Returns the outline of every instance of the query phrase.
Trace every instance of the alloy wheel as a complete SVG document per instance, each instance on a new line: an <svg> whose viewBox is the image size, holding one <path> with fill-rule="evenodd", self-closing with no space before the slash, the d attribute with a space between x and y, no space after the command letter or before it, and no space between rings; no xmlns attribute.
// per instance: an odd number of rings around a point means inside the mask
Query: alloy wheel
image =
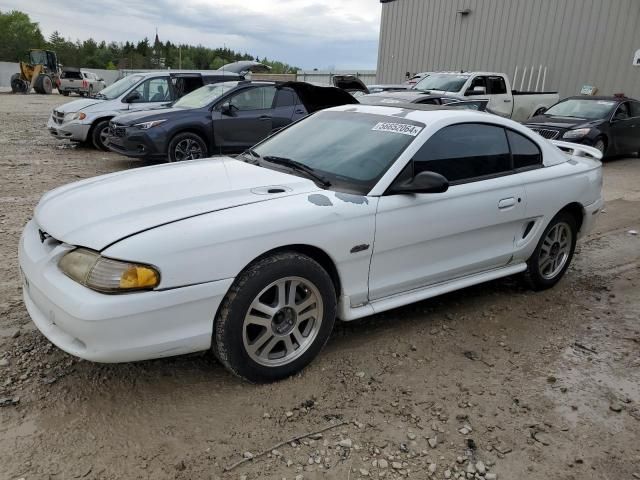
<svg viewBox="0 0 640 480"><path fill-rule="evenodd" d="M177 143L175 147L175 157L177 161L190 160L196 159L203 158L203 151L201 147L198 142L190 138L187 138Z"/></svg>
<svg viewBox="0 0 640 480"><path fill-rule="evenodd" d="M566 223L560 222L551 227L541 245L538 262L540 274L544 279L549 280L555 278L563 269L569 258L571 252L572 238L572 232L571 227Z"/></svg>
<svg viewBox="0 0 640 480"><path fill-rule="evenodd" d="M323 301L318 288L309 280L299 277L287 277L272 282L255 297L244 318L242 333L245 351L252 360L264 366L273 367L287 364L298 358L310 348L319 332L323 317Z"/></svg>

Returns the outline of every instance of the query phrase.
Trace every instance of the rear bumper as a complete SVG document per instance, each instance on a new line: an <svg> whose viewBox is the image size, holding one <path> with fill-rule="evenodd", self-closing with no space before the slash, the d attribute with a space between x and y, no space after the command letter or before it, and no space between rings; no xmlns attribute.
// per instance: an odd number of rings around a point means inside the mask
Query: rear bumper
<svg viewBox="0 0 640 480"><path fill-rule="evenodd" d="M595 202L591 204L584 207L584 216L583 221L578 237L581 238L588 234L593 228L596 222L597 218L601 212L604 206L604 200L601 198Z"/></svg>
<svg viewBox="0 0 640 480"><path fill-rule="evenodd" d="M59 139L66 139L74 141L83 142L87 140L89 131L92 125L71 122L59 124L54 121L53 116L48 119L47 127L51 135Z"/></svg>
<svg viewBox="0 0 640 480"><path fill-rule="evenodd" d="M36 224L31 220L25 228L19 244L19 260L23 277L23 298L28 312L37 328L54 344L69 354L95 362L122 362L164 357L205 350L210 347L215 314L233 279L229 279L162 291L154 291L117 295L101 294L80 285L63 274L57 267L59 259L73 247L48 239L40 243Z"/></svg>

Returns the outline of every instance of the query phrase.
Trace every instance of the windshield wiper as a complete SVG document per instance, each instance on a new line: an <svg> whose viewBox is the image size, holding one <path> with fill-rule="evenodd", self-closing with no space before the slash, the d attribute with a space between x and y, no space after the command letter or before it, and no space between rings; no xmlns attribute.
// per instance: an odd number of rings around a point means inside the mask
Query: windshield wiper
<svg viewBox="0 0 640 480"><path fill-rule="evenodd" d="M92 98L97 98L95 99L102 98L107 99L107 97L103 94L99 92L97 93L95 93Z"/></svg>
<svg viewBox="0 0 640 480"><path fill-rule="evenodd" d="M324 177L316 172L315 169L304 164L288 158L276 156L263 156L262 159L268 162L289 167L294 170L304 173L318 182L325 188L331 187L331 183ZM254 150L247 150L250 154L259 156Z"/></svg>

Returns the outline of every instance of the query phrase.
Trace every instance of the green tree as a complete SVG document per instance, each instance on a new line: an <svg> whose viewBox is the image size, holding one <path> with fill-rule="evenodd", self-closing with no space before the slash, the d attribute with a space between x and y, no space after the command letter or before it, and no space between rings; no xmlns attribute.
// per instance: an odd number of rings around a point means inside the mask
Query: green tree
<svg viewBox="0 0 640 480"><path fill-rule="evenodd" d="M0 12L0 61L18 61L24 58L27 51L33 48L41 48L45 46L45 40L40 30L38 23L32 22L27 14L15 10L7 13Z"/></svg>

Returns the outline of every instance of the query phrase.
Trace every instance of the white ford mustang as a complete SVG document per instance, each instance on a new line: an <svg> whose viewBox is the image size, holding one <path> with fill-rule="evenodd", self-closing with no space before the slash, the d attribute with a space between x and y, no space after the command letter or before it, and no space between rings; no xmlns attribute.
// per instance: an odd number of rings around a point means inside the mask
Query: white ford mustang
<svg viewBox="0 0 640 480"><path fill-rule="evenodd" d="M318 354L330 335L335 319L352 320L482 282L526 271L534 289L548 288L558 282L569 265L578 238L590 229L602 206L600 153L586 146L562 144L569 154L516 122L487 114L462 110L350 105L317 112L285 129L236 158L223 157L137 169L94 178L63 186L44 195L22 234L19 250L26 306L38 329L65 352L97 362L120 362L155 358L211 349L230 371L250 381L272 381L298 372Z"/></svg>

